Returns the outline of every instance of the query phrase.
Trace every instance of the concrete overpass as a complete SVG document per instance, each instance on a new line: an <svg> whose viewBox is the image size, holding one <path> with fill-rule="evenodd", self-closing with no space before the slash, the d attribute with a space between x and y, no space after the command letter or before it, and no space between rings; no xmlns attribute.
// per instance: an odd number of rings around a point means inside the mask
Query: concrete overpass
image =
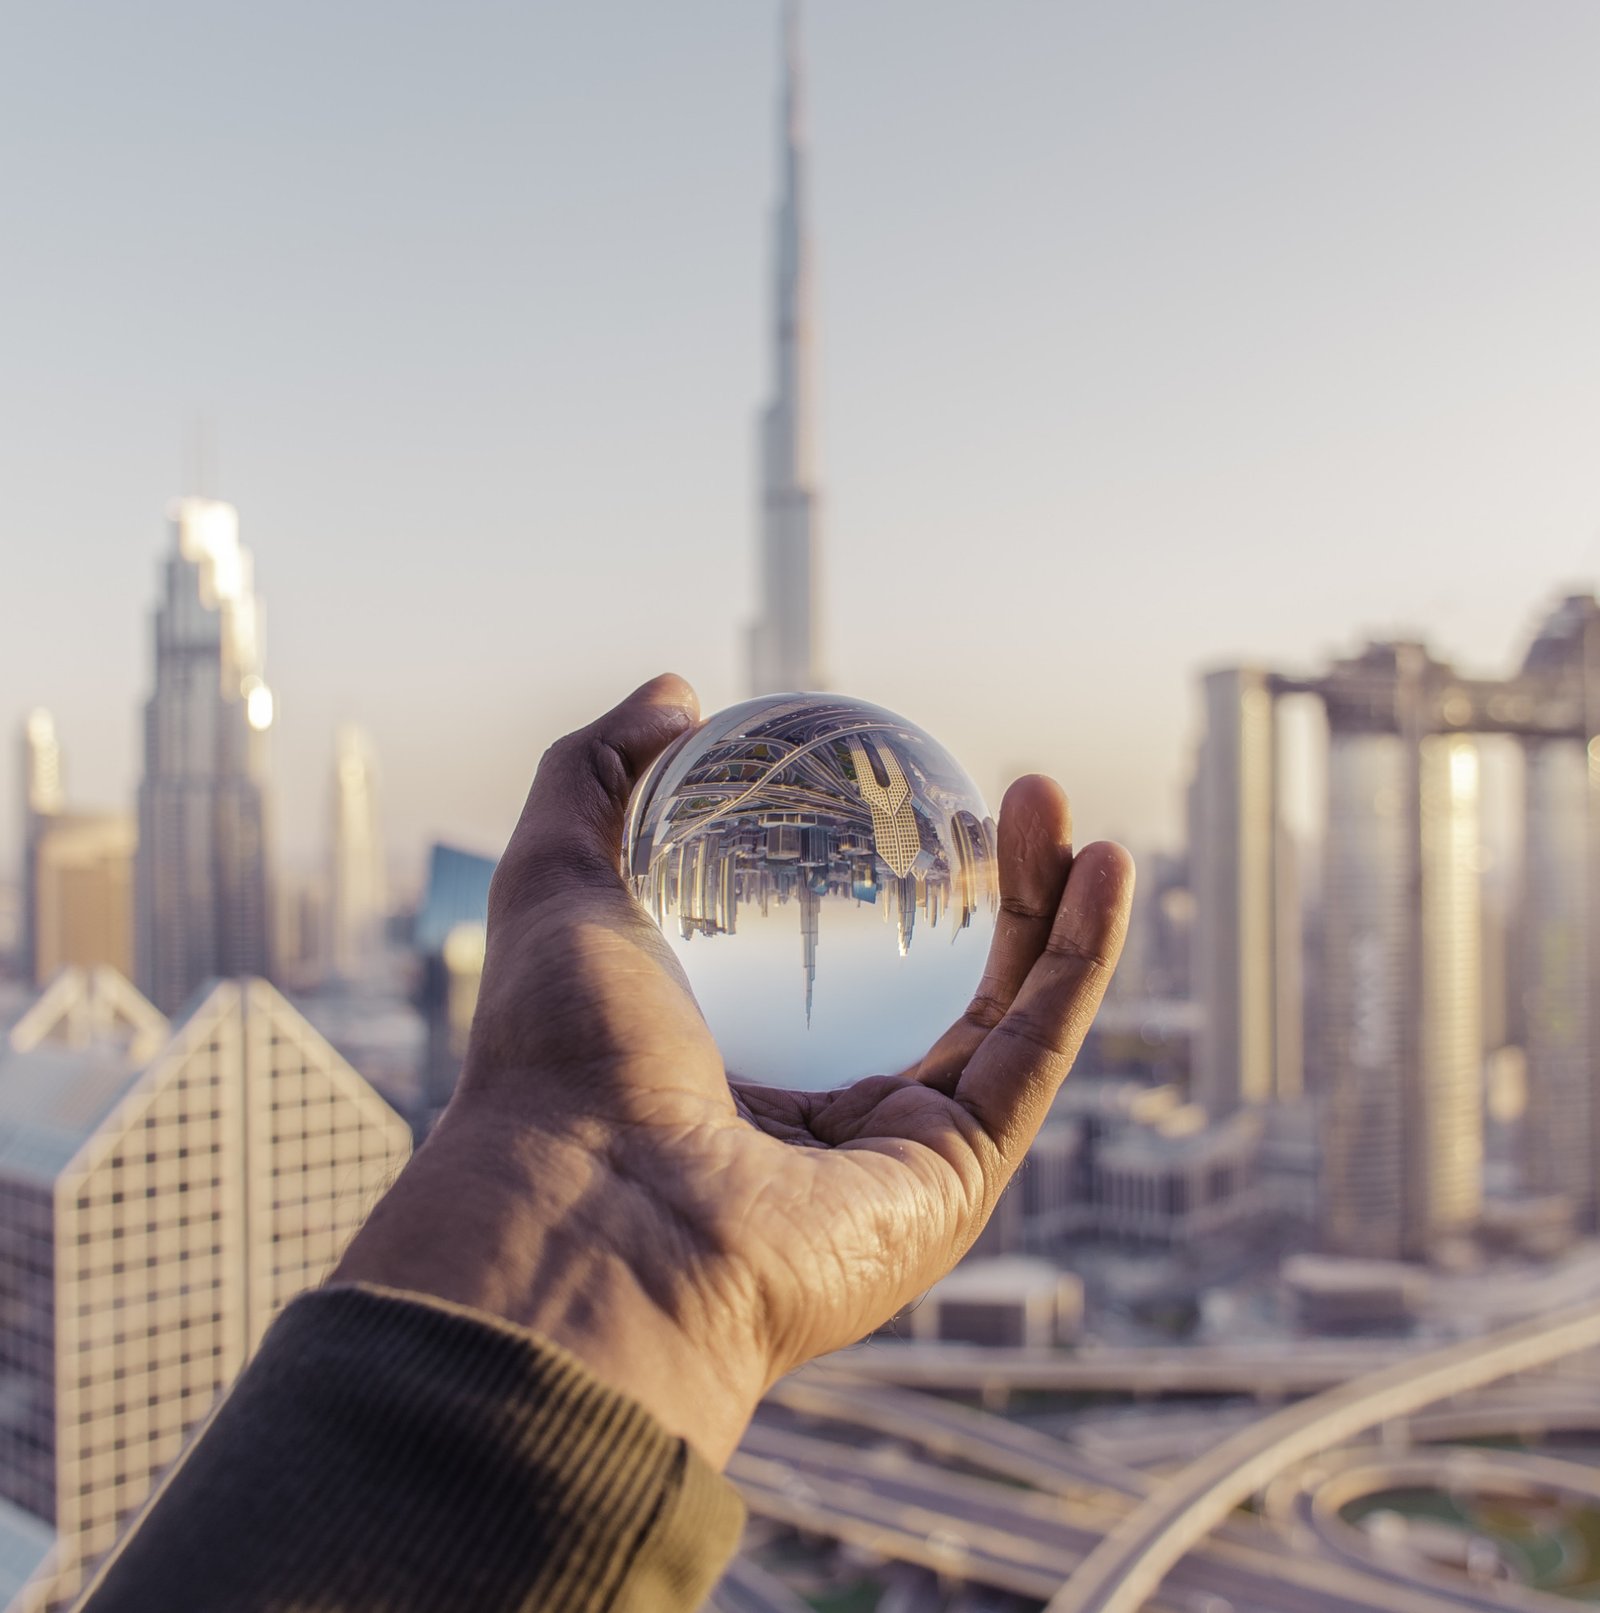
<svg viewBox="0 0 1600 1613"><path fill-rule="evenodd" d="M1318 1392L1390 1365L1422 1359L1417 1345L1314 1341L1246 1347L1199 1346L1166 1348L1097 1346L1073 1351L1011 1349L922 1342L873 1341L822 1359L806 1371L816 1381L898 1385L909 1388L972 1393L1022 1391L1047 1392L1120 1392L1135 1396L1229 1394L1282 1398Z"/></svg>
<svg viewBox="0 0 1600 1613"><path fill-rule="evenodd" d="M1149 1491L1149 1479L1131 1467L1080 1450L1066 1442L996 1416L929 1395L881 1384L861 1385L815 1370L804 1370L782 1380L770 1390L763 1404L907 1441L928 1452L1052 1493L1138 1496Z"/></svg>
<svg viewBox="0 0 1600 1613"><path fill-rule="evenodd" d="M728 1468L753 1514L959 1578L1045 1601L1113 1528L1126 1501L1094 1505L1036 1494L918 1462L902 1454L852 1446L757 1423ZM1267 1526L1243 1519L1209 1539L1182 1563L1154 1605L1203 1613L1224 1601L1237 1613L1461 1613L1461 1600L1403 1590L1337 1562L1295 1555Z"/></svg>
<svg viewBox="0 0 1600 1613"><path fill-rule="evenodd" d="M1418 1552L1388 1552L1362 1529L1345 1521L1341 1512L1355 1501L1391 1489L1435 1489L1537 1500L1554 1495L1591 1507L1600 1505L1600 1471L1579 1464L1518 1452L1461 1449L1397 1455L1370 1447L1332 1454L1276 1481L1267 1494L1265 1512L1286 1534L1318 1545L1332 1558L1400 1584L1455 1596L1464 1606L1529 1613L1571 1613L1572 1599L1514 1582L1497 1582L1477 1590L1464 1576L1434 1565Z"/></svg>
<svg viewBox="0 0 1600 1613"><path fill-rule="evenodd" d="M1274 1413L1238 1433L1158 1489L1120 1520L1049 1603L1048 1613L1136 1613L1152 1601L1167 1574L1240 1506L1284 1471L1393 1418L1404 1417L1446 1397L1465 1393L1515 1373L1531 1371L1600 1343L1600 1303L1587 1303L1477 1339L1410 1357Z"/></svg>

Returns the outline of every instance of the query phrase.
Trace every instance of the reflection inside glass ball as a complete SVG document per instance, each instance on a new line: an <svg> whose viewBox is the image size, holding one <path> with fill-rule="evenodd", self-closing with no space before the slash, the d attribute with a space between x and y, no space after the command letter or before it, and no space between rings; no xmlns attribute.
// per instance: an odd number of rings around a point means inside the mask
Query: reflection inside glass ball
<svg viewBox="0 0 1600 1613"><path fill-rule="evenodd" d="M964 1007L981 976L998 907L994 824L973 781L941 746L918 727L876 706L840 695L767 696L725 709L670 746L639 783L630 806L623 863L634 890L676 950L732 1076L768 1084L817 1089L913 1066Z"/></svg>

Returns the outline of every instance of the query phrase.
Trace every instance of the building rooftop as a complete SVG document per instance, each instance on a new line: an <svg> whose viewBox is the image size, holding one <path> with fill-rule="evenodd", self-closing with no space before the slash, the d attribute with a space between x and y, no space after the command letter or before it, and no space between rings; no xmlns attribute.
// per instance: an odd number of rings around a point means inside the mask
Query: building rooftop
<svg viewBox="0 0 1600 1613"><path fill-rule="evenodd" d="M1216 1123L1207 1123L1203 1110L1193 1105L1181 1105L1117 1132L1102 1145L1101 1156L1104 1163L1124 1167L1151 1167L1180 1163L1191 1166L1231 1162L1249 1155L1259 1144L1263 1122L1257 1114L1246 1109Z"/></svg>
<svg viewBox="0 0 1600 1613"><path fill-rule="evenodd" d="M1353 1258L1304 1253L1289 1257L1282 1263L1281 1274L1286 1284L1302 1293L1337 1297L1414 1296L1426 1291L1427 1275L1421 1268L1396 1261Z"/></svg>
<svg viewBox="0 0 1600 1613"><path fill-rule="evenodd" d="M1156 1085L1129 1077L1084 1075L1063 1085L1052 1108L1052 1117L1059 1118L1082 1116L1148 1123L1182 1106L1182 1098L1177 1088L1169 1084Z"/></svg>
<svg viewBox="0 0 1600 1613"><path fill-rule="evenodd" d="M40 1183L53 1182L138 1078L140 1068L130 1064L122 1048L100 1044L75 1048L45 1041L25 1052L0 1044L0 1176Z"/></svg>
<svg viewBox="0 0 1600 1613"><path fill-rule="evenodd" d="M1065 1285L1076 1286L1079 1280L1046 1259L1021 1254L964 1260L935 1286L940 1299L985 1303L1008 1303L1037 1294L1055 1297Z"/></svg>

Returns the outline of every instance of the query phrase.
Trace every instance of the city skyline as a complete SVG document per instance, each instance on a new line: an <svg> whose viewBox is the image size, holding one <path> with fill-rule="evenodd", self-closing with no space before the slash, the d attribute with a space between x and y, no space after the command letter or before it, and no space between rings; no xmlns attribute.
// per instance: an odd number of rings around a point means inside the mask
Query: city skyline
<svg viewBox="0 0 1600 1613"><path fill-rule="evenodd" d="M1204 679L1205 718L1193 788L1189 858L1195 902L1195 998L1199 1012L1192 1094L1214 1119L1306 1093L1318 1104L1319 1218L1325 1251L1358 1259L1456 1260L1486 1211L1486 1073L1490 1056L1514 1047L1522 1070L1515 1185L1530 1204L1557 1205L1582 1228L1593 1229L1600 1144L1591 1007L1600 918L1594 850L1600 680L1600 600L1573 594L1551 611L1514 670L1497 677L1467 676L1417 642L1379 641L1321 671L1252 667L1214 672ZM1325 717L1326 830L1315 849L1285 831L1280 788L1281 702L1311 698ZM1514 833L1502 849L1511 866L1509 911L1496 911L1490 876L1507 877L1486 846L1483 749L1497 740L1511 749L1508 769L1523 796ZM1314 933L1317 965L1303 962Z"/></svg>
<svg viewBox="0 0 1600 1613"><path fill-rule="evenodd" d="M826 440L829 682L905 711L942 735L993 797L1009 773L1038 766L1063 778L1086 829L1174 843L1191 722L1181 691L1192 666L1250 655L1284 663L1350 650L1357 625L1409 624L1461 662L1503 661L1551 596L1595 572L1596 231L1577 197L1599 116L1579 71L1600 26L1589 7L1551 5L1533 30L1492 9L1419 5L1317 16L1242 6L1122 17L1112 8L808 7L806 33L822 362L814 384ZM196 408L212 418L220 449L206 489L243 510L273 613L279 778L287 801L319 796L335 724L361 721L384 758L392 839L404 862L432 834L498 850L543 743L663 666L677 664L713 709L744 691L743 630L754 614L750 404L766 392L775 9L689 6L624 13L638 53L618 55L616 17L493 14L437 45L427 98L392 94L426 58L417 22L380 31L390 76L354 70L373 33L356 11L316 30L294 10L195 32L163 7L85 33L34 12L17 56L40 64L4 103L38 182L18 195L0 457L19 581L0 651L9 732L32 705L50 705L73 754L75 799L121 803L136 778L142 599ZM963 581L938 652L905 658L884 630L887 586L918 575ZM204 98L208 143L192 150L194 109L152 104L137 62L157 50ZM285 813L283 851L303 867L320 857L320 823ZM528 600L605 600L608 656L595 655L595 607L527 616ZM691 638L707 573L719 577L719 630ZM83 86L71 120L39 94L53 71ZM518 92L484 96L483 75L513 74ZM194 240L207 242L207 275L186 273ZM359 233L337 199L366 196ZM0 831L14 844L16 803L7 791Z"/></svg>
<svg viewBox="0 0 1600 1613"><path fill-rule="evenodd" d="M320 1280L453 1094L484 976L495 859L545 745L665 666L690 676L708 717L647 769L628 807L621 871L665 934L621 961L679 964L746 1117L778 1116L777 1137L933 1166L940 1134L858 1132L862 1100L917 1116L937 1084L981 1157L1013 1148L991 1051L1020 1052L1037 1137L954 1268L860 1341L778 1380L725 1467L754 1523L710 1609L985 1605L985 1587L1052 1613L1132 1613L1149 1598L1250 1613L1372 1613L1600 1595L1600 1014L1600 304L1600 215L1587 207L1600 11L1554 0L1533 20L1480 0L1305 7L905 0L585 7L298 5L207 20L159 0L137 18L30 16L0 111L20 163L0 429L11 616L0 642L16 773L0 804L20 944L0 983L0 1610L64 1608L294 1293ZM1009 825L1004 909L994 808L1010 775L1038 769L1072 793L1072 836L1175 848L1144 861L1129 946L1066 1085L1045 994L1111 960L1033 885L1059 862L1053 810ZM175 466L193 414L224 450ZM886 1256L919 1221L881 1222Z"/></svg>

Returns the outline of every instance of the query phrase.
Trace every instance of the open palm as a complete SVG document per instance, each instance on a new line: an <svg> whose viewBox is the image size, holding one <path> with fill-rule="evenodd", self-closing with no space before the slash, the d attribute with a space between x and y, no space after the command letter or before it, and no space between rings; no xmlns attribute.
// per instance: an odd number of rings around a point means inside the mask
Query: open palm
<svg viewBox="0 0 1600 1613"><path fill-rule="evenodd" d="M452 1292L569 1342L634 1388L653 1371L668 1397L705 1362L715 1363L718 1392L696 1391L701 1448L731 1449L754 1401L773 1379L806 1359L860 1338L945 1273L976 1237L1037 1131L1098 1006L1125 933L1133 870L1122 849L1104 844L1072 854L1066 798L1048 779L1024 778L1008 791L999 822L1000 915L982 983L967 1010L915 1068L822 1093L772 1090L731 1079L675 957L618 872L625 804L644 767L694 719L694 694L680 679L661 677L546 754L493 884L484 975L463 1077L452 1105L417 1164L470 1152L485 1174L518 1184L512 1196L474 1190L473 1240L490 1252L488 1273L451 1273ZM597 1290L608 1318L622 1316L669 1346L642 1360L625 1321L595 1321Z"/></svg>

